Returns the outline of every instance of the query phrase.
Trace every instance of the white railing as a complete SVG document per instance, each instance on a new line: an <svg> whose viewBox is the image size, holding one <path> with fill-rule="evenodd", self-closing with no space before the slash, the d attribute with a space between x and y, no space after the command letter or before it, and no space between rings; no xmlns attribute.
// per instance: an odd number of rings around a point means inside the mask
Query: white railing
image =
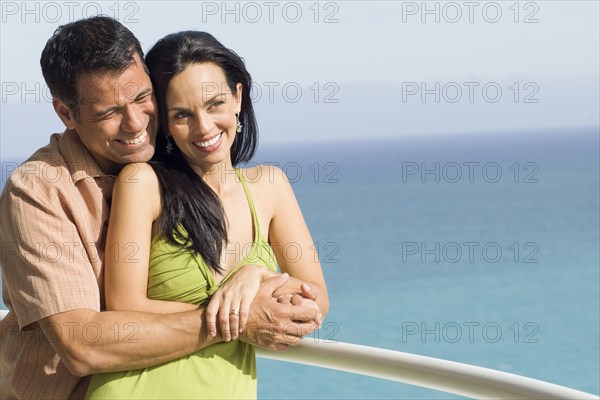
<svg viewBox="0 0 600 400"><path fill-rule="evenodd" d="M328 368L411 384L477 399L555 399L566 400L591 399L600 400L598 396L554 384L504 372L446 360L395 351L340 342L315 342L314 339L305 338L300 345L281 352L257 349L257 355L264 358Z"/></svg>
<svg viewBox="0 0 600 400"><path fill-rule="evenodd" d="M257 356L264 358L316 366L406 383L477 399L515 399L600 400L598 396L569 388L538 380L504 372L451 361L395 351L341 342L315 342L314 339L305 338L299 345L282 352L278 352L257 348ZM6 316L7 310L0 310L0 320Z"/></svg>

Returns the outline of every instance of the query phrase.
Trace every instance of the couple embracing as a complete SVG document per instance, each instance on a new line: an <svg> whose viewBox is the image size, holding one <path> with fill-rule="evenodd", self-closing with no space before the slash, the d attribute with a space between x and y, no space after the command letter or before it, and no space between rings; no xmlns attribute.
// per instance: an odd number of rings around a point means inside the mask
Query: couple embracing
<svg viewBox="0 0 600 400"><path fill-rule="evenodd" d="M256 398L256 374L254 345L283 350L319 327L328 309L328 295L320 263L310 255L313 242L289 182L282 171L264 166L240 168L241 163L250 161L258 144L257 125L250 96L251 78L241 58L206 32L188 31L168 35L156 43L144 58L139 42L127 28L109 17L93 17L60 27L49 40L41 56L42 72L53 97L53 106L66 128L11 174L0 198L3 299L10 312L0 323L1 398ZM287 242L299 247L299 257L289 260L283 250ZM46 243L60 248L60 258L40 253ZM40 173L49 169L61 178L50 181Z"/></svg>

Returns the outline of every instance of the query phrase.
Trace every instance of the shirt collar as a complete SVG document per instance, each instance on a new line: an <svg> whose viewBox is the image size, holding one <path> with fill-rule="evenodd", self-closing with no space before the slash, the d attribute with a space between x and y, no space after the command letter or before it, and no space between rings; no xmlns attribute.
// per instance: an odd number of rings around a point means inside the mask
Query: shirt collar
<svg viewBox="0 0 600 400"><path fill-rule="evenodd" d="M69 170L73 182L76 183L81 180L89 178L109 177L114 176L103 172L88 150L83 144L79 138L78 134L73 130L66 129L59 139L59 148Z"/></svg>

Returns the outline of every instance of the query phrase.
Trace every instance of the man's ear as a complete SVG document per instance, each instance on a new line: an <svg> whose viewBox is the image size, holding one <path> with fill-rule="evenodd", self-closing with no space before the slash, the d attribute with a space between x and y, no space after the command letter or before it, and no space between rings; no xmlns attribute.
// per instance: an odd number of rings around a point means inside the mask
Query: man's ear
<svg viewBox="0 0 600 400"><path fill-rule="evenodd" d="M52 103L55 111L66 127L67 129L72 130L75 128L75 118L73 113L70 107L63 102L57 98L53 98Z"/></svg>

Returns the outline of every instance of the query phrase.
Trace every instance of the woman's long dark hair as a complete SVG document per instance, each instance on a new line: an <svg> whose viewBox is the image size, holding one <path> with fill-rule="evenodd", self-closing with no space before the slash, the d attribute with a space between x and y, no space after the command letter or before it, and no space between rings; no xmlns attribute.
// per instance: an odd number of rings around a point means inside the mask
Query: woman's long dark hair
<svg viewBox="0 0 600 400"><path fill-rule="evenodd" d="M157 139L155 155L151 164L158 176L162 202L162 210L158 220L158 229L170 242L198 252L209 267L216 271L221 271L220 260L223 244L227 242L227 231L223 207L217 195L191 168L175 144L171 155L166 152L166 132L168 132L168 119L166 105L166 95L169 84L173 78L191 64L209 62L218 65L224 72L229 88L233 95L237 94L236 83L242 83L242 100L239 118L243 126L242 131L237 134L231 148L231 159L234 166L241 162L249 162L257 148L258 130L250 96L251 78L241 58L234 52L226 48L211 35L205 32L191 31L183 31L166 36L157 42L147 54L145 61L150 73L159 110L160 130Z"/></svg>

